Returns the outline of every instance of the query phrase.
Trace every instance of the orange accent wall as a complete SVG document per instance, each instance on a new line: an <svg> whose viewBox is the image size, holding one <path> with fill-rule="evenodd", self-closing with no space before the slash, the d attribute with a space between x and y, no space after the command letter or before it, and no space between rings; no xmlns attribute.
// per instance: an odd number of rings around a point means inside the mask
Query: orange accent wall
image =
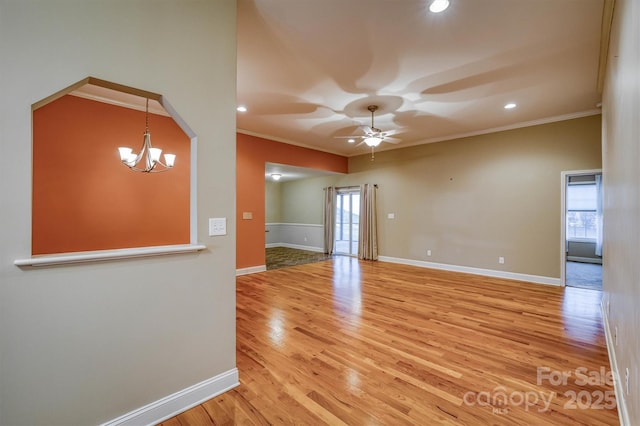
<svg viewBox="0 0 640 426"><path fill-rule="evenodd" d="M271 140L237 133L237 181L236 185L237 197L236 221L237 225L236 256L236 268L244 268L265 265L265 163L268 162L344 173L348 172L348 158L337 155L277 142ZM252 212L254 218L246 221L242 219L242 212Z"/></svg>
<svg viewBox="0 0 640 426"><path fill-rule="evenodd" d="M130 146L136 153L142 144L145 122L145 112L66 95L34 111L33 116L32 255L190 243L189 213L190 139L170 117L149 114L149 126L153 146L162 148L164 153L175 153L177 157L174 168L168 172L151 174L133 172L120 163L117 146Z"/></svg>

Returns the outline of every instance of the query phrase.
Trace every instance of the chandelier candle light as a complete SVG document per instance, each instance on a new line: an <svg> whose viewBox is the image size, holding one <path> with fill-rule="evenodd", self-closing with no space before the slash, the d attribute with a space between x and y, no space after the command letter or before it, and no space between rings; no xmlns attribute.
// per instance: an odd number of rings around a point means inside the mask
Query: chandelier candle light
<svg viewBox="0 0 640 426"><path fill-rule="evenodd" d="M119 147L118 149L122 163L134 171L148 173L154 173L166 171L172 168L175 162L176 155L172 154L164 154L164 163L159 160L163 149L151 147L151 138L149 130L149 98L146 99L145 124L144 141L138 154L132 152L132 149L127 147ZM138 167L138 164L144 160L144 168Z"/></svg>

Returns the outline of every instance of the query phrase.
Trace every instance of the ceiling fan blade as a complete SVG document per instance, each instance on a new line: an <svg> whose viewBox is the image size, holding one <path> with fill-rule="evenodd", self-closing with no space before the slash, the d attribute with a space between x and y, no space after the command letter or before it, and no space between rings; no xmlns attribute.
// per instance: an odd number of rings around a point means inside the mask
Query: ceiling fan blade
<svg viewBox="0 0 640 426"><path fill-rule="evenodd" d="M352 136L334 136L334 138L352 139L358 139L364 137L360 135L354 135Z"/></svg>
<svg viewBox="0 0 640 426"><path fill-rule="evenodd" d="M393 129L391 130L390 130L382 132L382 133L386 139L387 136L391 136L399 132L401 130L397 129Z"/></svg>
<svg viewBox="0 0 640 426"><path fill-rule="evenodd" d="M386 137L384 137L383 140L383 142L385 142L393 144L397 144L402 141L401 140L396 138Z"/></svg>
<svg viewBox="0 0 640 426"><path fill-rule="evenodd" d="M359 126L365 133L366 134L372 134L376 132L369 126L363 125L362 125L360 126Z"/></svg>

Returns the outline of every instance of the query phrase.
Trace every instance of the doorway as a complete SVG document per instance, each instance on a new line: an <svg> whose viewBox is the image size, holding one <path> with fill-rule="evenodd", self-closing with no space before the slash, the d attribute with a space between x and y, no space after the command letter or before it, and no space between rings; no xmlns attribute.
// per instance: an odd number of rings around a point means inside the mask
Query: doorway
<svg viewBox="0 0 640 426"><path fill-rule="evenodd" d="M566 286L597 290L602 289L602 188L602 170L591 170L562 172L562 240L561 273L562 283Z"/></svg>
<svg viewBox="0 0 640 426"><path fill-rule="evenodd" d="M335 236L334 253L344 255L357 256L358 252L358 245L360 217L360 193L359 189L343 188L345 189L337 189L336 199L335 220Z"/></svg>

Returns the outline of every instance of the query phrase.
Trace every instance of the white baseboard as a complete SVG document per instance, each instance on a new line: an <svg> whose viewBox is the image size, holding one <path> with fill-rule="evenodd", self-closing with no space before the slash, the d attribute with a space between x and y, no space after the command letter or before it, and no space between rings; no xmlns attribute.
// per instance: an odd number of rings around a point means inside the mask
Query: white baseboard
<svg viewBox="0 0 640 426"><path fill-rule="evenodd" d="M264 272L267 270L265 265L261 265L257 266L249 267L244 268L236 269L236 276L251 274L255 273Z"/></svg>
<svg viewBox="0 0 640 426"><path fill-rule="evenodd" d="M154 425L177 415L191 408L234 388L239 385L239 379L237 367L223 373L170 395L152 403L132 411L120 417L102 424L101 426L127 426Z"/></svg>
<svg viewBox="0 0 640 426"><path fill-rule="evenodd" d="M611 371L614 379L614 390L616 397L616 401L620 424L622 426L631 426L629 415L625 397L624 396L623 384L617 362L613 337L610 331L608 316L604 305L604 297L601 306L601 313L605 335L608 354L610 362Z"/></svg>
<svg viewBox="0 0 640 426"><path fill-rule="evenodd" d="M480 275L535 283L558 286L562 286L561 278L556 278L532 275L503 271L484 269L479 268L445 264L409 259L389 257L385 256L379 256L379 261L417 266L427 268Z"/></svg>
<svg viewBox="0 0 640 426"><path fill-rule="evenodd" d="M319 228L324 228L324 224L314 224L294 223L265 223L265 226L295 226L300 227Z"/></svg>
<svg viewBox="0 0 640 426"><path fill-rule="evenodd" d="M315 252L320 252L320 253L324 252L324 248L320 247L309 246L292 244L286 243L272 243L270 244L266 244L265 247L268 248L279 247L283 247L303 250Z"/></svg>

